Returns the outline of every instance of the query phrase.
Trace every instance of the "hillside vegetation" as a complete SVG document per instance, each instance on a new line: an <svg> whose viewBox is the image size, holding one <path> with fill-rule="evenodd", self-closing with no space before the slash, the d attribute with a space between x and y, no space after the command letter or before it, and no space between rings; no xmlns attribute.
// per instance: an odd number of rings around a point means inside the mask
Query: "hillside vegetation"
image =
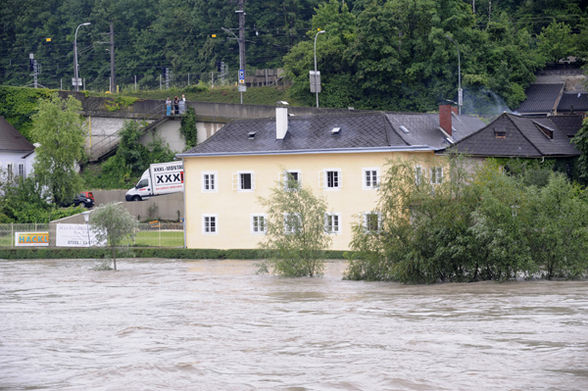
<svg viewBox="0 0 588 391"><path fill-rule="evenodd" d="M309 91L309 70L313 69L313 42L318 29L327 30L317 38L317 65L322 78L321 106L424 111L433 110L441 101L457 99L457 48L460 52L462 84L468 97L484 100L495 94L513 108L524 99L524 89L533 79L534 72L548 63L572 56L582 59L588 54L587 0L528 0L524 1L454 0L352 0L345 1L295 0L276 2L250 0L244 2L246 14L245 27L246 67L248 74L262 68L283 68L292 85L287 92L288 100L312 106L315 98ZM114 32L116 83L124 93L138 89L158 90L165 81L163 75L167 68L171 87L180 88L210 81L211 76L219 83L219 68L224 65L225 82L233 91L239 62L238 45L233 34L238 34L237 1L203 0L58 0L20 2L5 0L0 20L0 84L23 86L33 83L28 53L33 53L40 70L38 81L44 87L69 89L73 72L73 44L76 27L88 21L92 24L79 28L77 36L79 68L87 90L102 91L108 90L110 73L110 23ZM235 95L222 90L209 99L235 103ZM257 103L256 92L251 87L245 95L249 103Z"/></svg>

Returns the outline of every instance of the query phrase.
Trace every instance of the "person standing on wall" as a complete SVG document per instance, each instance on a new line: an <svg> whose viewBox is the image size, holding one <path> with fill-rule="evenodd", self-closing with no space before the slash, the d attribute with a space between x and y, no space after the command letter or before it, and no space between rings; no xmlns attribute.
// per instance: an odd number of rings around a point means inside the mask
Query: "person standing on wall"
<svg viewBox="0 0 588 391"><path fill-rule="evenodd" d="M174 101L174 114L177 115L179 114L179 100L178 96L175 96Z"/></svg>
<svg viewBox="0 0 588 391"><path fill-rule="evenodd" d="M172 105L171 99L168 97L167 96L166 103L166 116L170 116L171 115Z"/></svg>
<svg viewBox="0 0 588 391"><path fill-rule="evenodd" d="M186 107L186 99L184 94L182 94L182 97L179 102L179 114L182 115L185 113Z"/></svg>

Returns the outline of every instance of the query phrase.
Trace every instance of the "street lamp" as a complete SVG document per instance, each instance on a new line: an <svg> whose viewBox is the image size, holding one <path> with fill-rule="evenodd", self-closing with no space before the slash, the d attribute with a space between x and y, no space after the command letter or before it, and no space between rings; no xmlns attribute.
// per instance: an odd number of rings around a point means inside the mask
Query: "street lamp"
<svg viewBox="0 0 588 391"><path fill-rule="evenodd" d="M314 59L314 77L311 77L311 93L314 85L314 90L316 98L316 107L319 108L319 99L318 95L320 91L320 75L317 70L316 46L316 45L318 34L322 34L326 32L325 30L320 30L315 34L314 41L314 47L313 51Z"/></svg>
<svg viewBox="0 0 588 391"><path fill-rule="evenodd" d="M77 37L78 29L82 26L87 26L91 24L90 22L84 22L86 23L79 24L76 29L75 31L74 38L74 78L72 82L75 86L75 91L79 91L79 86L81 83L79 82L78 71L77 49Z"/></svg>
<svg viewBox="0 0 588 391"><path fill-rule="evenodd" d="M91 247L90 232L89 227L88 225L91 212L89 211L84 211L82 213L86 226L87 235L88 239L88 247Z"/></svg>
<svg viewBox="0 0 588 391"><path fill-rule="evenodd" d="M463 94L461 86L461 73L460 56L460 52L458 43L451 37L451 36L447 35L445 37L449 40L455 44L457 50L458 62L458 114L460 115L462 114Z"/></svg>

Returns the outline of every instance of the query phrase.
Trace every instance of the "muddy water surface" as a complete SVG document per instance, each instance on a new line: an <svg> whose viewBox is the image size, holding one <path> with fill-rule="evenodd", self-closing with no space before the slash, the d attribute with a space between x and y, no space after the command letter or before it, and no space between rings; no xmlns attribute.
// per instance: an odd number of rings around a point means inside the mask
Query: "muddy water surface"
<svg viewBox="0 0 588 391"><path fill-rule="evenodd" d="M407 390L588 390L588 282L536 282L453 284L429 286L409 286L392 283L354 282L340 279L346 264L339 262L329 263L324 278L288 279L256 274L255 261L194 261L190 262L122 260L118 272L93 272L93 262L77 260L36 260L32 261L0 261L0 390Z"/></svg>

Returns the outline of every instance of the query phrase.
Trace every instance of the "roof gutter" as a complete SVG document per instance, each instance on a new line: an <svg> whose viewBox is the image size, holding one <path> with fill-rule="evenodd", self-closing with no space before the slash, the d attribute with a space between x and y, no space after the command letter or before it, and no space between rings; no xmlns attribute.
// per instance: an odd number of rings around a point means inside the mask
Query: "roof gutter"
<svg viewBox="0 0 588 391"><path fill-rule="evenodd" d="M415 145L413 146L382 147L362 148L343 148L321 149L311 150L307 149L301 150L293 150L257 151L229 152L190 153L182 153L175 155L180 158L197 157L228 156L251 156L274 155L294 155L317 154L340 154L363 153L394 152L433 152L435 149L425 145Z"/></svg>

